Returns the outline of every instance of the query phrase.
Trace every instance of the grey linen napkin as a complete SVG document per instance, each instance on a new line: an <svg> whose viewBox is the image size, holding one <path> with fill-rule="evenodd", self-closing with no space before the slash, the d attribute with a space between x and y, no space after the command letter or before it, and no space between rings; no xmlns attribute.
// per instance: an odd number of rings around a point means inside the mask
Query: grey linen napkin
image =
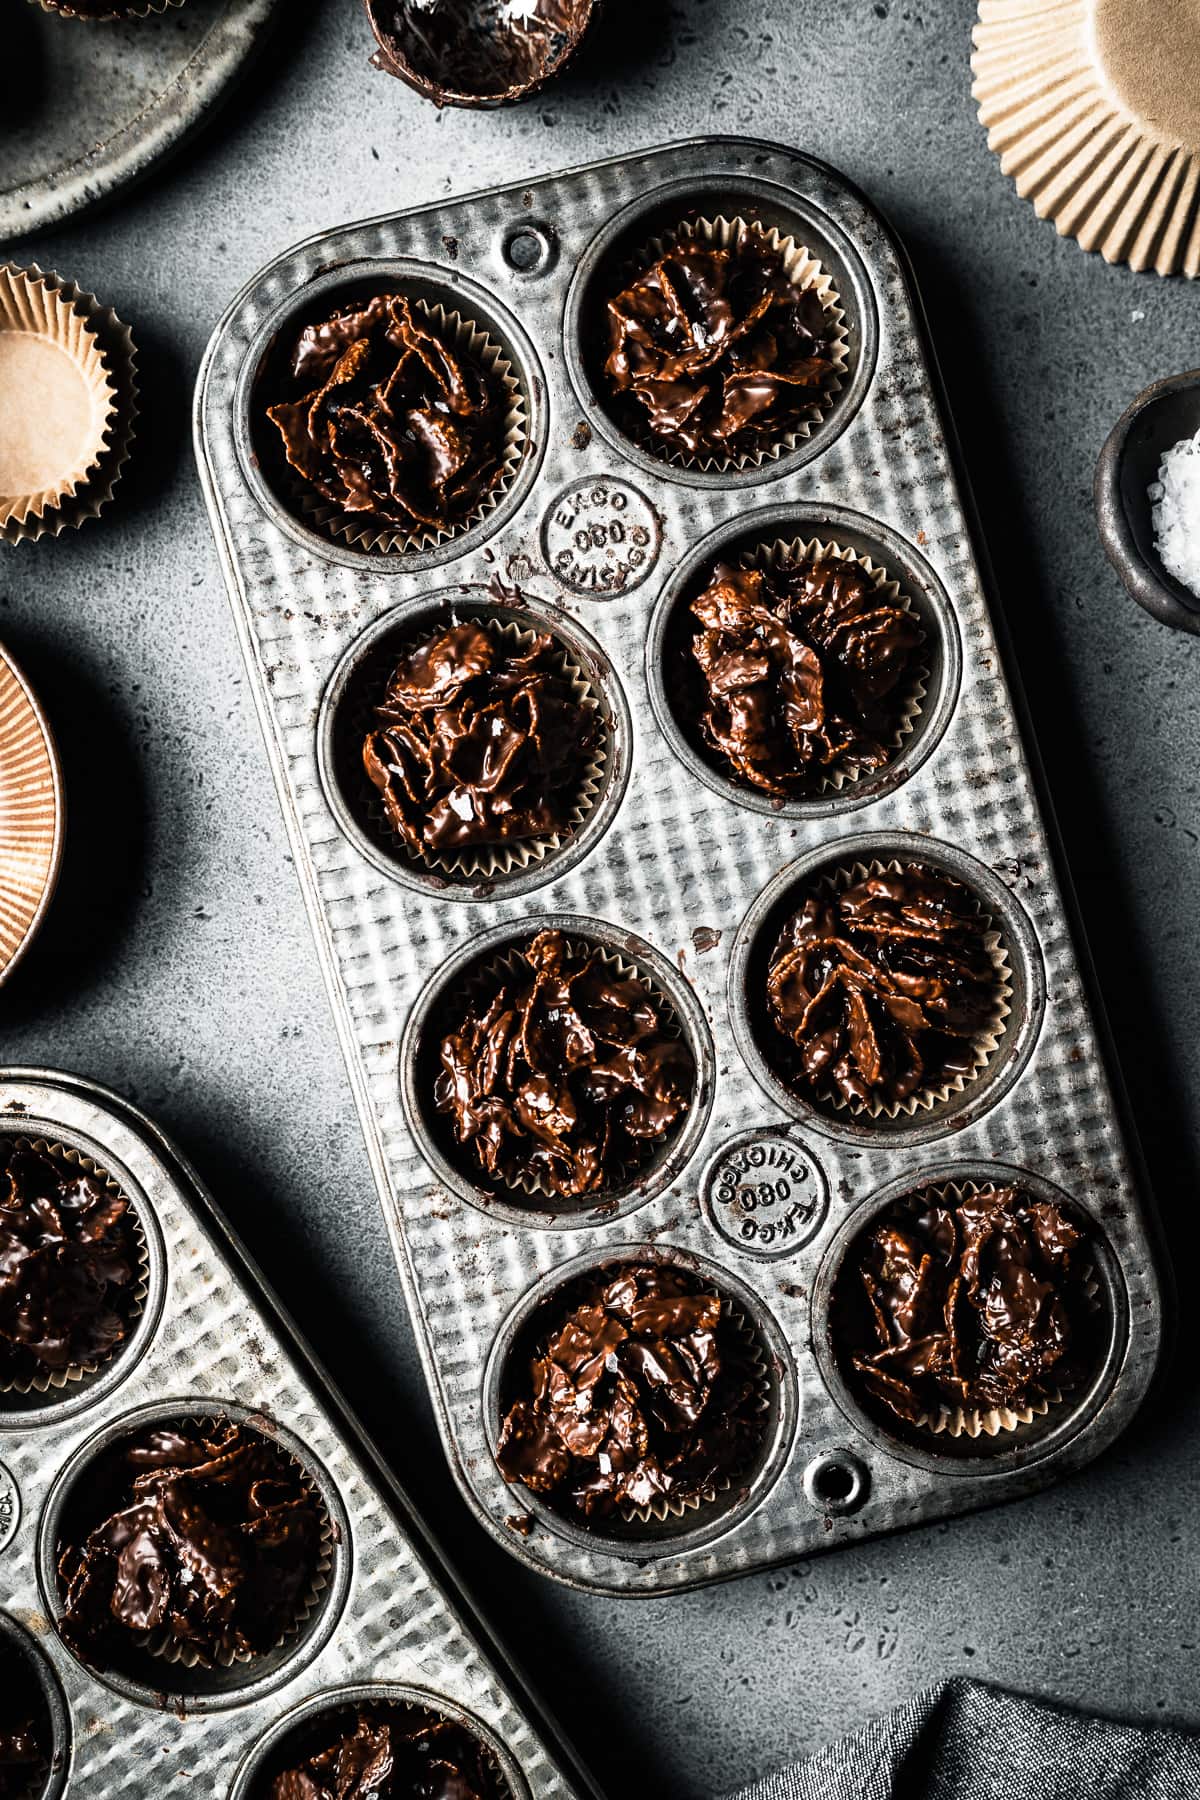
<svg viewBox="0 0 1200 1800"><path fill-rule="evenodd" d="M1183 1800L1200 1795L1200 1738L1169 1729L1146 1729L1100 1720L971 1681L955 1679L931 1688L847 1739L729 1796L727 1800L1084 1800Z"/></svg>

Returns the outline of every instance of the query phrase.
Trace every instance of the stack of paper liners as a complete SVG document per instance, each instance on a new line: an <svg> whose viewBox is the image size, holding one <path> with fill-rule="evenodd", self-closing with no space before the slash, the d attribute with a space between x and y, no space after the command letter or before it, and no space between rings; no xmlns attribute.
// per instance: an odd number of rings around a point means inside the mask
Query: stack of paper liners
<svg viewBox="0 0 1200 1800"><path fill-rule="evenodd" d="M973 93L992 148L1040 217L1053 219L1058 231L1112 261L1164 273L1200 274L1200 41L1194 0L1161 0L1149 7L1140 0L981 0L975 41Z"/></svg>

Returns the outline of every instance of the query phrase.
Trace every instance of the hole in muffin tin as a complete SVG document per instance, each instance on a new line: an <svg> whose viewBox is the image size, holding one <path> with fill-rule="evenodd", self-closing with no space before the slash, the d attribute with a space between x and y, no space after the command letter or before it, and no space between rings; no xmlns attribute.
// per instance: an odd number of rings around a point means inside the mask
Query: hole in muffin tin
<svg viewBox="0 0 1200 1800"><path fill-rule="evenodd" d="M862 1462L848 1452L838 1451L820 1453L810 1461L804 1470L803 1487L806 1497L815 1510L831 1516L846 1516L860 1508L869 1494L869 1474Z"/></svg>
<svg viewBox="0 0 1200 1800"><path fill-rule="evenodd" d="M762 891L739 926L730 958L728 998L735 1039L748 1068L771 1098L792 1117L827 1136L861 1143L914 1144L934 1140L971 1124L1006 1095L1025 1068L1041 1026L1045 1002L1045 979L1039 950L1029 918L1004 883L992 871L954 846L918 835L882 832L843 837L821 846L783 868ZM913 1111L873 1117L797 1091L782 1074L787 1045L768 1013L766 981L771 957L783 926L827 873L872 863L920 865L953 878L969 890L998 933L1007 965L1008 1011L988 1062L957 1091Z"/></svg>
<svg viewBox="0 0 1200 1800"><path fill-rule="evenodd" d="M97 1523L94 1484L102 1459L123 1441L151 1427L226 1419L251 1429L299 1463L319 1501L327 1522L328 1567L323 1585L298 1630L270 1651L230 1667L190 1668L131 1643L113 1662L93 1662L62 1640L67 1651L108 1688L137 1704L164 1712L211 1712L246 1703L279 1688L317 1655L333 1631L344 1604L350 1577L350 1525L331 1477L302 1442L262 1412L206 1395L153 1403L123 1415L80 1447L59 1473L43 1510L38 1543L39 1580L46 1613L57 1629L64 1609L57 1563L65 1537L77 1542Z"/></svg>
<svg viewBox="0 0 1200 1800"><path fill-rule="evenodd" d="M40 1647L28 1632L8 1615L0 1612L0 1658L16 1658L21 1666L20 1678L26 1691L21 1694L21 1711L28 1711L37 1733L39 1744L44 1744L47 1758L45 1768L38 1771L32 1784L22 1792L22 1800L58 1800L66 1791L70 1771L72 1740L70 1713L56 1674Z"/></svg>
<svg viewBox="0 0 1200 1800"><path fill-rule="evenodd" d="M49 1145L55 1152L68 1151L94 1169L98 1181L114 1184L127 1200L136 1223L135 1241L142 1268L145 1292L124 1342L92 1370L59 1382L52 1377L49 1387L21 1393L14 1388L0 1389L0 1431L25 1431L60 1421L100 1403L133 1372L157 1328L166 1284L165 1249L152 1207L136 1182L101 1146L78 1134L63 1135L60 1126L23 1114L0 1123L2 1136Z"/></svg>
<svg viewBox="0 0 1200 1800"><path fill-rule="evenodd" d="M1127 1351L1129 1332L1128 1301L1119 1263L1094 1212L1049 1181L1026 1170L992 1161L963 1161L904 1175L873 1194L845 1218L827 1248L813 1288L813 1345L822 1377L841 1413L876 1446L901 1460L939 1474L999 1474L1040 1461L1063 1447L1098 1416L1110 1396ZM855 1245L881 1215L898 1202L936 1187L961 1186L1014 1186L1062 1208L1086 1232L1086 1258L1094 1290L1085 1376L1042 1414L997 1434L951 1436L908 1424L860 1387L838 1340L838 1309L855 1297L840 1285Z"/></svg>
<svg viewBox="0 0 1200 1800"><path fill-rule="evenodd" d="M278 1719L244 1759L229 1794L229 1800L270 1800L271 1782L304 1755L322 1727L344 1715L349 1725L358 1709L396 1713L401 1720L416 1711L455 1722L477 1739L490 1754L513 1800L528 1800L529 1791L514 1759L493 1733L473 1714L436 1693L400 1685L381 1683L334 1688L302 1703Z"/></svg>
<svg viewBox="0 0 1200 1800"><path fill-rule="evenodd" d="M527 893L566 873L586 856L607 830L620 806L628 780L632 727L624 693L607 657L589 633L547 602L500 604L486 588L465 586L440 591L387 612L354 641L337 665L321 703L317 727L319 771L326 800L341 830L382 874L406 886L421 889L443 900L486 902ZM390 830L362 763L362 745L372 706L380 699L399 654L445 625L470 618L550 634L566 656L567 665L583 678L601 716L605 752L596 782L581 788L582 821L564 834L557 848L541 849L506 872L452 870L443 863L422 861Z"/></svg>
<svg viewBox="0 0 1200 1800"><path fill-rule="evenodd" d="M650 699L659 727L681 761L706 787L753 811L786 817L813 818L848 812L894 792L919 768L939 742L953 713L961 674L961 650L952 607L936 574L912 546L884 524L839 506L793 504L758 511L710 533L678 566L655 604L647 643L646 670ZM814 541L867 558L898 584L920 622L925 640L918 654L927 672L918 713L891 760L877 771L847 778L841 787L780 800L739 780L701 736L698 723L703 685L690 648L698 623L689 611L691 602L703 591L717 562L739 566L772 545Z"/></svg>
<svg viewBox="0 0 1200 1800"><path fill-rule="evenodd" d="M495 1457L504 1413L519 1393L521 1378L541 1333L552 1326L582 1279L598 1271L614 1274L633 1263L664 1264L692 1273L703 1288L717 1293L747 1331L761 1361L766 1399L760 1448L753 1462L717 1495L666 1519L606 1519L593 1528L579 1524L521 1483L505 1484L512 1496L541 1524L576 1546L638 1561L685 1554L708 1545L738 1526L764 1502L780 1476L791 1449L800 1409L797 1378L786 1338L759 1294L728 1271L670 1244L636 1244L582 1255L545 1274L520 1300L502 1324L493 1343L484 1373L483 1412L490 1451Z"/></svg>
<svg viewBox="0 0 1200 1800"><path fill-rule="evenodd" d="M418 571L462 556L495 534L520 507L535 481L545 442L545 386L531 342L515 319L467 276L445 276L425 263L396 258L346 263L318 276L279 303L261 326L241 365L234 402L235 440L242 471L256 499L273 523L300 545L325 560L392 573ZM521 457L511 475L486 501L483 515L460 527L451 527L440 541L421 548L371 551L347 542L305 518L300 479L286 462L278 430L265 412L287 389L286 365L301 329L325 318L337 307L394 290L472 322L499 348L516 381L525 413Z"/></svg>
<svg viewBox="0 0 1200 1800"><path fill-rule="evenodd" d="M547 273L557 259L558 239L553 227L540 221L522 220L508 230L503 240L502 253L506 264L516 274L524 276L538 276Z"/></svg>
<svg viewBox="0 0 1200 1800"><path fill-rule="evenodd" d="M569 915L552 915L503 924L473 938L449 958L423 989L409 1015L401 1042L399 1063L401 1096L409 1128L434 1176L457 1197L508 1223L540 1229L581 1227L626 1216L649 1201L678 1177L699 1146L711 1107L714 1082L714 1050L704 1012L687 982L660 953L629 931L595 919ZM620 962L632 966L659 1004L665 1022L676 1029L691 1051L695 1073L691 1105L684 1118L658 1147L619 1184L573 1199L563 1199L514 1184L490 1181L469 1145L458 1145L449 1117L436 1110L433 1089L442 1037L459 1024L472 978L526 945L541 930L560 930L574 947L599 948Z"/></svg>
<svg viewBox="0 0 1200 1800"><path fill-rule="evenodd" d="M605 226L581 256L568 295L564 327L564 347L570 379L587 418L622 456L652 473L698 487L747 486L792 473L823 453L843 431L860 406L874 372L879 331L869 278L851 241L831 218L803 197L771 182L716 173L667 183L633 202ZM841 386L795 448L742 469L708 470L681 465L651 451L631 437L614 402L603 367L608 350L607 301L621 289L648 243L691 219L721 217L757 223L806 247L830 277L845 315L847 362Z"/></svg>

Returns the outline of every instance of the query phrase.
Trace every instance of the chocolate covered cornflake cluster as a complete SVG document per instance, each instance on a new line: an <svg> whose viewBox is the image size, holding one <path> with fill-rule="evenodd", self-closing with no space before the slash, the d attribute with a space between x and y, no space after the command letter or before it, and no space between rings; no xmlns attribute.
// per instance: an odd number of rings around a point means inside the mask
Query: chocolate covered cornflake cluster
<svg viewBox="0 0 1200 1800"><path fill-rule="evenodd" d="M719 564L690 609L701 629L691 637L691 655L703 681L698 723L705 742L737 779L781 801L812 790L826 772L840 768L862 773L884 767L892 758L906 691L911 691L924 637L918 620L859 566L839 558L807 556L771 569L735 569Z"/></svg>
<svg viewBox="0 0 1200 1800"><path fill-rule="evenodd" d="M830 385L835 367L834 329L817 294L790 281L782 254L760 229L745 226L727 247L684 237L607 302L609 347L604 369L612 393L627 410L631 428L669 453L728 457L772 449L806 417Z"/></svg>
<svg viewBox="0 0 1200 1800"><path fill-rule="evenodd" d="M149 1427L115 1445L94 1472L76 1518L86 1527L79 1536L71 1522L58 1546L60 1584L65 1604L60 1626L64 1639L93 1662L153 1639L193 1652L207 1665L265 1654L290 1631L314 1583L320 1552L322 1512L309 1483L291 1456L260 1434L228 1418Z"/></svg>
<svg viewBox="0 0 1200 1800"><path fill-rule="evenodd" d="M435 1090L437 1108L450 1116L459 1144L469 1145L485 1174L512 1183L532 1179L566 1200L595 1192L629 1169L648 1147L662 1141L689 1109L695 1068L687 1045L667 1028L660 1005L640 980L618 973L596 948L574 948L560 931L544 929L521 952L511 973L498 971L465 1006L455 1028L443 1038Z"/></svg>
<svg viewBox="0 0 1200 1800"><path fill-rule="evenodd" d="M262 1790L261 1800L511 1800L511 1791L489 1751L466 1728L456 1722L415 1707L365 1705L351 1715L339 1714L309 1735L309 1746L298 1760L276 1773Z"/></svg>
<svg viewBox="0 0 1200 1800"><path fill-rule="evenodd" d="M780 1043L782 1071L798 1090L859 1103L895 1103L975 1069L979 1039L993 1025L1000 996L1000 976L986 943L988 922L965 887L953 879L921 866L870 876L835 894L812 894L784 927L770 961L767 979L768 1011Z"/></svg>
<svg viewBox="0 0 1200 1800"><path fill-rule="evenodd" d="M841 1279L859 1292L860 1304L847 1314L845 1349L864 1390L904 1422L920 1423L960 1408L966 1413L1017 1410L1057 1397L1079 1374L1080 1320L1088 1310L1078 1274L1084 1237L1060 1206L1015 1186L986 1186L959 1199L930 1194L892 1207L852 1248Z"/></svg>
<svg viewBox="0 0 1200 1800"><path fill-rule="evenodd" d="M501 478L509 398L501 378L452 338L451 331L405 294L395 292L342 308L300 332L290 360L288 393L266 410L282 439L287 462L309 487L340 511L405 532L453 526L466 519Z"/></svg>
<svg viewBox="0 0 1200 1800"><path fill-rule="evenodd" d="M9 1386L77 1367L90 1367L119 1347L128 1335L138 1279L138 1243L128 1201L83 1167L0 1135L0 1381Z"/></svg>
<svg viewBox="0 0 1200 1800"><path fill-rule="evenodd" d="M720 1297L686 1271L661 1264L633 1264L574 1282L559 1316L540 1338L527 1365L516 1371L496 1453L505 1478L549 1499L553 1506L585 1523L666 1500L711 1496L724 1481L746 1472L761 1442L762 1420L758 1374L746 1336L724 1311Z"/></svg>
<svg viewBox="0 0 1200 1800"><path fill-rule="evenodd" d="M564 671L560 654L550 636L540 633L530 645L514 645L492 624L469 621L442 628L403 656L395 666L362 745L366 775L379 794L388 824L412 852L450 853L468 847L534 839L567 830L585 773L601 742L602 727L596 706L584 703Z"/></svg>

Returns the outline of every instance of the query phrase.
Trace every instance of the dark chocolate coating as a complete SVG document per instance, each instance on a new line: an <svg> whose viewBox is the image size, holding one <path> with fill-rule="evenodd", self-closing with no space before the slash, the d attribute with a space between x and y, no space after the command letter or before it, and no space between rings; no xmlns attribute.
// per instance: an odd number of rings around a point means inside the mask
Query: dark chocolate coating
<svg viewBox="0 0 1200 1800"><path fill-rule="evenodd" d="M385 294L337 309L324 321L305 327L293 348L286 394L266 411L279 431L287 461L309 487L343 512L404 531L450 526L466 518L500 479L508 400L502 381L473 356L451 342L448 331L405 294Z"/></svg>
<svg viewBox="0 0 1200 1800"><path fill-rule="evenodd" d="M134 16L138 6L144 8L144 0L136 0L136 4L122 4L120 0L39 0L39 4L48 4L52 10L66 17L97 21L109 21L124 20Z"/></svg>
<svg viewBox="0 0 1200 1800"><path fill-rule="evenodd" d="M511 1790L487 1749L463 1725L419 1708L371 1704L360 1706L352 1716L342 1712L308 1735L310 1746L298 1761L277 1773L263 1792L263 1800L511 1800Z"/></svg>
<svg viewBox="0 0 1200 1800"><path fill-rule="evenodd" d="M539 1336L529 1363L515 1373L496 1454L508 1481L522 1484L580 1522L604 1518L624 1507L644 1507L662 1499L709 1495L723 1479L746 1473L762 1439L762 1414L755 1367L746 1337L724 1312L720 1298L691 1273L667 1265L640 1263L594 1273L572 1284L549 1328Z"/></svg>
<svg viewBox="0 0 1200 1800"><path fill-rule="evenodd" d="M772 569L733 569L720 563L690 609L702 628L692 637L691 652L704 684L699 720L703 738L735 778L782 800L813 788L823 771L839 766L862 772L880 768L889 763L905 685L909 685L923 637L918 621L855 565L834 557L804 559Z"/></svg>
<svg viewBox="0 0 1200 1800"><path fill-rule="evenodd" d="M630 428L670 452L727 457L772 448L806 416L830 383L835 365L831 328L817 294L789 282L782 256L761 231L750 226L727 247L684 239L608 301L609 351L604 368L613 394L629 408Z"/></svg>
<svg viewBox="0 0 1200 1800"><path fill-rule="evenodd" d="M849 1101L898 1101L974 1067L974 1042L992 1021L998 998L998 973L984 942L988 924L961 883L927 868L913 867L868 878L831 897L811 895L784 927L768 968L767 994L770 1017L787 1046L780 1059L788 1079L800 1090L822 1095L834 1090Z"/></svg>
<svg viewBox="0 0 1200 1800"><path fill-rule="evenodd" d="M1059 1206L1016 1187L988 1186L956 1202L927 1194L918 1204L899 1202L852 1246L841 1276L866 1302L836 1311L850 1363L866 1392L909 1424L957 1407L973 1413L1034 1404L1069 1386L1078 1372L1075 1355L1084 1300L1076 1271L1083 1235Z"/></svg>
<svg viewBox="0 0 1200 1800"><path fill-rule="evenodd" d="M116 1349L127 1337L138 1273L138 1252L128 1201L81 1168L0 1136L0 1379L11 1384L75 1365L89 1365Z"/></svg>
<svg viewBox="0 0 1200 1800"><path fill-rule="evenodd" d="M161 1634L198 1652L210 1664L223 1656L265 1653L286 1635L312 1586L319 1554L322 1512L310 1486L292 1458L263 1435L229 1419L150 1426L113 1446L87 1478L86 1489L58 1544L59 1576L65 1604L60 1626L64 1639L92 1662L141 1642L142 1634ZM69 1534L76 1523L84 1528L81 1539Z"/></svg>
<svg viewBox="0 0 1200 1800"><path fill-rule="evenodd" d="M0 1800L31 1800L42 1791L52 1755L52 1731L44 1696L27 1658L5 1641L0 1644Z"/></svg>
<svg viewBox="0 0 1200 1800"><path fill-rule="evenodd" d="M592 0L532 0L527 11L513 6L510 0L437 0L437 4L413 4L413 0L366 0L367 11L379 43L375 66L406 81L435 103L499 103L520 99L533 92L563 68L583 36L592 14Z"/></svg>
<svg viewBox="0 0 1200 1800"><path fill-rule="evenodd" d="M598 747L601 729L596 707L580 704L550 636L541 633L530 647L515 646L487 623L468 621L443 628L400 658L362 746L365 771L380 795L389 824L411 850L441 853L471 846L524 840L566 831L585 769Z"/></svg>
<svg viewBox="0 0 1200 1800"><path fill-rule="evenodd" d="M695 1066L685 1043L667 1032L659 1005L641 981L614 973L595 949L573 949L560 931L543 930L523 950L515 975L494 980L465 1010L456 1028L441 1041L441 1069L434 1084L437 1107L451 1116L459 1143L470 1144L485 1173L511 1183L522 1175L540 1176L556 1195L571 1199L599 1190L628 1167L645 1147L663 1139L689 1108Z"/></svg>

